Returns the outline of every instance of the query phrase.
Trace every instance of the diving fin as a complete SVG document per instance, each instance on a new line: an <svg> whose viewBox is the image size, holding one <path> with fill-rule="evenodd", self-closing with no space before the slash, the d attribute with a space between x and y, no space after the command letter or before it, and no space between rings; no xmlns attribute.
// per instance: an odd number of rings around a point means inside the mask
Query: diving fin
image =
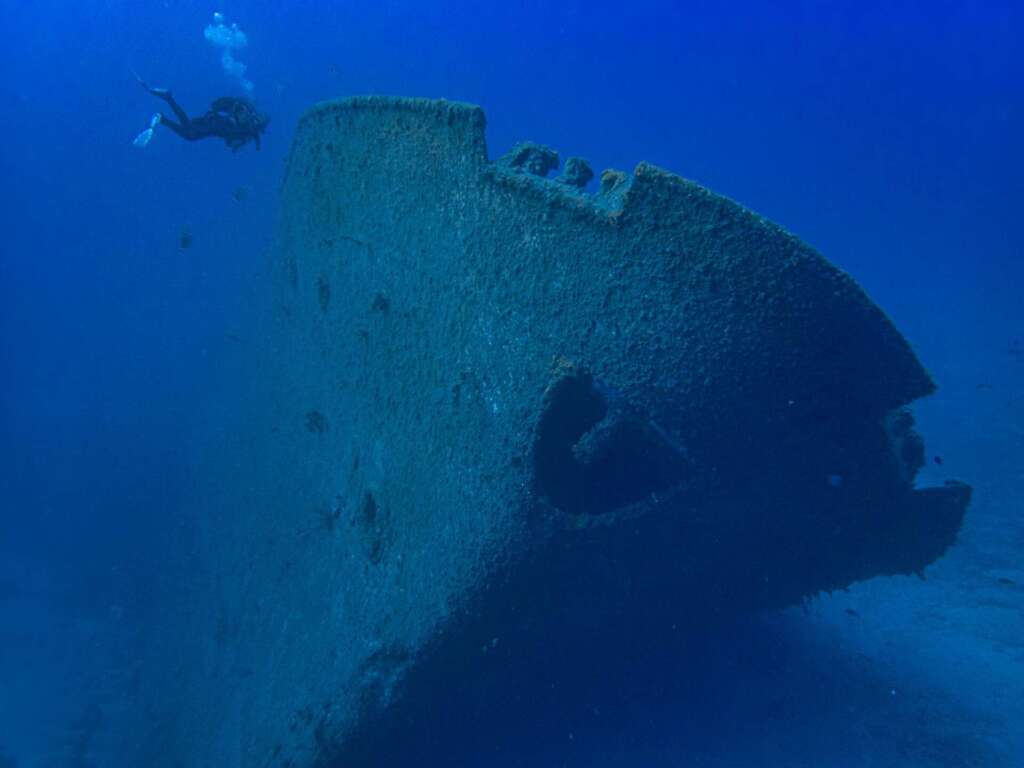
<svg viewBox="0 0 1024 768"><path fill-rule="evenodd" d="M150 120L149 127L137 135L133 142L133 145L140 148L145 148L153 137L154 129L161 121L162 117L160 113L155 113Z"/></svg>

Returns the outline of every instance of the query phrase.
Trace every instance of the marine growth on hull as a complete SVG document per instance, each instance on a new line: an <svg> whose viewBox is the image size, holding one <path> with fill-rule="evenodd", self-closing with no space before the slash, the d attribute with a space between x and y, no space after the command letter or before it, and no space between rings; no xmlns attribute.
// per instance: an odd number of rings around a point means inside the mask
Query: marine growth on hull
<svg viewBox="0 0 1024 768"><path fill-rule="evenodd" d="M524 143L496 162L487 157L482 109L453 102L373 97L324 103L307 112L299 126L285 176L275 258L274 328L267 342L265 372L273 396L259 408L247 446L246 539L221 557L264 597L243 621L259 663L244 680L246 706L240 710L249 763L271 766L401 764L402 736L436 700L483 702L499 695L502 682L572 655L577 643L613 654L649 642L680 615L692 622L784 605L879 574L921 572L955 537L970 496L967 486L914 489L923 449L905 405L933 391L932 382L898 331L853 281L792 234L701 186L642 162L631 174L604 170L592 194L593 170L579 157L564 163L550 147Z"/></svg>

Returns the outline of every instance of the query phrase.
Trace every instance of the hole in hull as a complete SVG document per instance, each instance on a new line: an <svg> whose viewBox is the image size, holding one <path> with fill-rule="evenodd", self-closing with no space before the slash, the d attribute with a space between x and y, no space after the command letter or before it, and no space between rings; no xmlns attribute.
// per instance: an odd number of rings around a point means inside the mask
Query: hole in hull
<svg viewBox="0 0 1024 768"><path fill-rule="evenodd" d="M587 374L575 373L559 380L549 390L539 424L534 453L536 478L541 492L553 505L567 513L599 515L642 501L654 493L670 488L681 481L681 455L666 442L653 424L630 413L610 389L599 385Z"/></svg>

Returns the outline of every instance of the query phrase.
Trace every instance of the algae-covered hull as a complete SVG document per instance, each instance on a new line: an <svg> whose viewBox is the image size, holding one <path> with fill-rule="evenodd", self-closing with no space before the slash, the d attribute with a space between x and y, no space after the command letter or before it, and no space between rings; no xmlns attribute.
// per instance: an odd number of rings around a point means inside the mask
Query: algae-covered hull
<svg viewBox="0 0 1024 768"><path fill-rule="evenodd" d="M542 664L530 638L543 637L549 661L581 641L593 648L642 647L666 627L788 603L874 575L919 572L953 541L970 495L966 485L913 489L924 448L902 406L932 391L932 383L899 333L853 282L798 239L726 198L644 163L631 175L606 171L598 194L580 192L579 163L563 179L543 179L545 151L527 146L494 163L486 155L483 112L474 106L437 101L360 98L318 105L301 120L286 174L275 254L274 323L263 371L272 399L258 406L240 446L244 490L224 490L246 513L218 558L228 627L209 663L241 668L229 732L195 740L191 757L229 742L245 765L388 764L395 734L435 697L476 684L479 698L518 665Z"/></svg>

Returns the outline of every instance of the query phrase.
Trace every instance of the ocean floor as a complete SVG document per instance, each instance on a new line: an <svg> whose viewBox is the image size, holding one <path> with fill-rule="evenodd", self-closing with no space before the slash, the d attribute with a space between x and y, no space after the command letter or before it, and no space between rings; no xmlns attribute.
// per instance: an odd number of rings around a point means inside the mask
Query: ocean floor
<svg viewBox="0 0 1024 768"><path fill-rule="evenodd" d="M438 764L484 766L701 766L721 768L764 766L855 768L1011 768L1024 764L1024 520L1021 514L1024 467L1024 405L1012 395L1022 387L980 391L975 407L957 410L952 404L967 402L967 389L921 407L921 425L931 447L942 448L942 464L932 462L921 480L928 485L954 476L974 483L976 494L957 544L925 576L876 579L790 609L701 633L685 642L685 651L672 658L594 664L593 683L554 692L549 703L510 701L502 705L506 720L483 732L438 734ZM67 607L64 588L49 577L44 563L7 562L0 583L0 768L47 768L59 766L118 766L119 728L136 721L131 712L134 685L131 620L116 603L87 612Z"/></svg>

